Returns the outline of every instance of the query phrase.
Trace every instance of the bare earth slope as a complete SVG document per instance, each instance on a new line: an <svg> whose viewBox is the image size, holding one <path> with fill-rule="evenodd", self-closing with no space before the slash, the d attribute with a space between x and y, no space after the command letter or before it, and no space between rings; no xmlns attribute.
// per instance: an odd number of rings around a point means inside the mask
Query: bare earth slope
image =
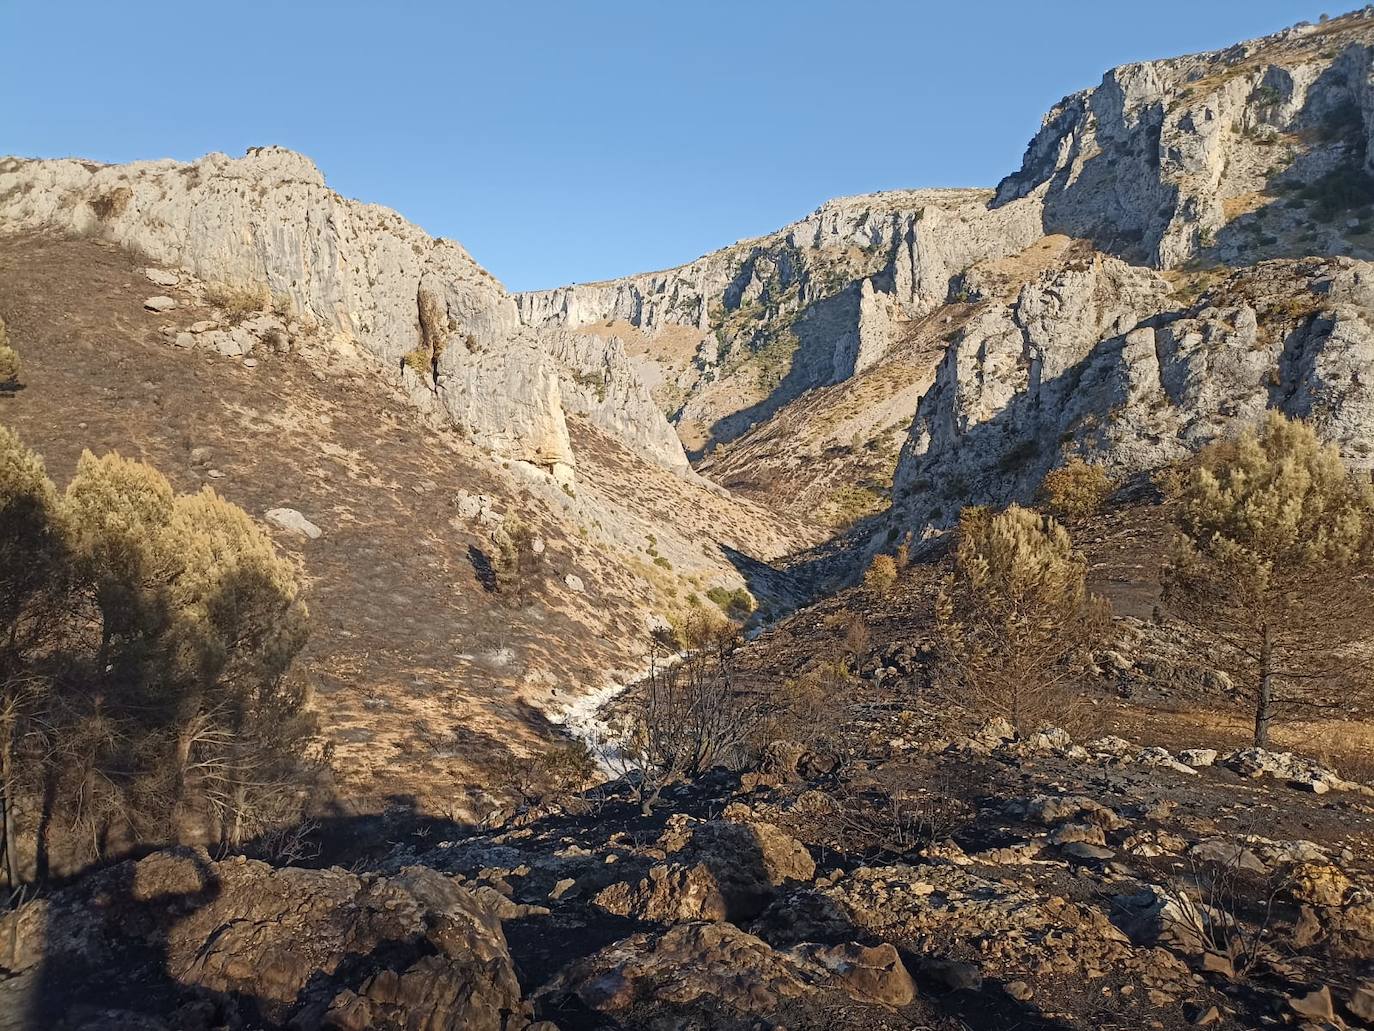
<svg viewBox="0 0 1374 1031"><path fill-rule="evenodd" d="M24 362L23 389L0 397L0 417L43 455L59 485L68 479L83 448L118 451L154 463L182 491L208 484L259 518L279 506L297 509L324 531L317 540L277 530L278 543L298 560L306 577L314 628L305 658L328 738L335 743L339 800L375 808L391 796L437 813L481 812L486 804L468 793L489 783L492 760L546 737L565 703L612 680L616 670L637 670L646 616L683 606L687 594L716 582L740 582L727 552L776 553L787 539L739 527L740 505L643 460L590 424L572 421L585 455L581 492L572 497L545 481L504 468L443 424L428 420L363 354L314 342L293 355L256 350L255 367L204 349L178 349L160 327L182 330L211 313L192 299L164 316L143 309L154 288L143 275L146 263L109 244L47 236L0 237L0 313ZM462 511L461 500L486 497L497 514L516 509L546 541L544 573L535 604L512 612L484 584L483 563L491 550L489 524Z"/></svg>

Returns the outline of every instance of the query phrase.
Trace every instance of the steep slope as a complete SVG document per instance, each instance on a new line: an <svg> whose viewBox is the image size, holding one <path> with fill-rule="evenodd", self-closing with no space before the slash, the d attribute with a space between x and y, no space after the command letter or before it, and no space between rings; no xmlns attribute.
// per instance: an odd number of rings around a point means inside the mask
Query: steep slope
<svg viewBox="0 0 1374 1031"><path fill-rule="evenodd" d="M276 528L278 543L301 565L313 618L313 634L302 664L334 753L335 796L314 801L353 810L399 806L458 816L480 816L493 804L485 793L496 761L546 740L568 704L638 670L647 622L680 610L710 586L739 587L741 556L770 559L791 547L792 533L764 510L656 464L587 416L567 415L567 444L578 456L576 484L565 489L552 477L520 461L498 461L453 426L444 410L414 405L404 383L346 335L266 312L236 321L206 299L207 288L185 272L153 267L163 286L149 283L146 260L109 241L52 234L0 234L0 314L24 363L21 390L0 391L0 417L46 458L53 477L65 484L83 448L117 450L152 462L183 491L209 485L259 518L280 507L299 511L322 532L317 539ZM512 512L534 528L544 546L542 570L529 605L516 604L491 589L492 532ZM159 315L144 307L151 294L167 294L178 306Z"/></svg>
<svg viewBox="0 0 1374 1031"><path fill-rule="evenodd" d="M332 191L307 157L277 148L260 148L237 160L214 153L190 165L165 160L108 167L81 161L0 161L0 232L51 229L108 239L164 265L178 267L207 282L266 289L297 313L352 341L404 378L419 399L427 392L460 430L496 455L548 470L562 482L571 482L575 461L568 437L565 408L586 412L660 465L686 472L682 450L616 352L589 354L576 341L532 333L520 326L514 302L494 278L453 241L432 238L388 209L347 200ZM612 417L601 400L608 388L620 401Z"/></svg>

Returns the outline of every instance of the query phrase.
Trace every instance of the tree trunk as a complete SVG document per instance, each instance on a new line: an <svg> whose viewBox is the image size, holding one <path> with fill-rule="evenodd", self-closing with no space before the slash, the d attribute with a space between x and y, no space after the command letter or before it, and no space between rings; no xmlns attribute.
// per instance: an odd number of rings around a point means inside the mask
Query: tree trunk
<svg viewBox="0 0 1374 1031"><path fill-rule="evenodd" d="M1267 623L1262 627L1262 634L1258 691L1256 705L1253 743L1256 748L1268 748L1270 728L1273 716L1272 633Z"/></svg>
<svg viewBox="0 0 1374 1031"><path fill-rule="evenodd" d="M11 760L9 744L10 730L7 724L3 732L3 747L0 751L0 832L3 836L0 847L3 851L3 864L6 888L12 896L17 887L13 859L13 818L11 802Z"/></svg>
<svg viewBox="0 0 1374 1031"><path fill-rule="evenodd" d="M51 830L56 808L59 773L57 765L50 761L45 763L39 823L36 831L35 878L41 883L46 881L50 874L51 856Z"/></svg>

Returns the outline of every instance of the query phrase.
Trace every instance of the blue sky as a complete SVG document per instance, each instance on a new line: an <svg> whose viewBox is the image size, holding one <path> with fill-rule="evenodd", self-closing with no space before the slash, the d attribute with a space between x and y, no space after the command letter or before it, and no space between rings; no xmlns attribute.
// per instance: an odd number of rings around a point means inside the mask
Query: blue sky
<svg viewBox="0 0 1374 1031"><path fill-rule="evenodd" d="M280 144L310 154L341 193L395 208L434 234L456 238L512 289L538 288L670 266L801 217L829 197L898 187L991 185L1014 167L1046 108L1066 93L1094 84L1113 64L1217 47L1341 10L1298 0L1046 0L966 0L962 3L797 0L657 2L514 0L492 3L204 0L114 2L1 0L0 153L120 161L167 156L189 160L213 149L239 155L251 145Z"/></svg>

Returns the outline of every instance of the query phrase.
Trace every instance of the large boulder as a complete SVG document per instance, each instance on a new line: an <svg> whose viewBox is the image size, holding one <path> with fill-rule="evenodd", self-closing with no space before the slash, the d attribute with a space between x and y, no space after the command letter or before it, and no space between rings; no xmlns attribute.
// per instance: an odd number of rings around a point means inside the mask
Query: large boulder
<svg viewBox="0 0 1374 1031"><path fill-rule="evenodd" d="M0 983L0 1028L78 1026L83 1028L253 1026L293 1023L302 1027L463 1029L505 1031L525 1027L530 1020L498 917L486 901L450 878L426 868L409 868L392 877L359 877L341 870L281 869L241 858L215 862L202 850L183 849L122 863L0 919L10 976Z"/></svg>
<svg viewBox="0 0 1374 1031"><path fill-rule="evenodd" d="M659 922L694 920L748 920L762 913L778 888L790 882L806 882L815 877L815 863L805 847L772 824L713 821L692 825L675 818L659 842L669 861L653 865L638 881L619 882L604 889L592 900L596 906L612 914Z"/></svg>
<svg viewBox="0 0 1374 1031"><path fill-rule="evenodd" d="M721 1031L759 1028L761 1017L776 1022L786 1013L803 1026L861 1027L889 1026L872 1020L879 1007L902 1007L914 1001L914 985L895 949L886 944L870 948L851 943L833 947L803 946L782 954L760 939L726 923L687 923L656 934L635 934L567 967L540 994L558 1009L574 1002L616 1021L615 1026L645 1028L709 1027Z"/></svg>

